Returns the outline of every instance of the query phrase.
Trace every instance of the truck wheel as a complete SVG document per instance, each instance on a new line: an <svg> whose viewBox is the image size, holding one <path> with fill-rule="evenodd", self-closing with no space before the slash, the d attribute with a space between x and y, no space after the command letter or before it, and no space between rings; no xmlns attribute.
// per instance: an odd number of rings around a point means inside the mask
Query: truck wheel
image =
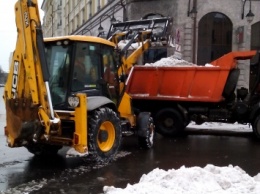
<svg viewBox="0 0 260 194"><path fill-rule="evenodd" d="M120 146L121 142L122 135L121 131L120 120L114 111L109 108L105 107L107 108L102 108L95 110L93 115L89 119L89 130L88 134L89 152L96 160L109 161L115 156Z"/></svg>
<svg viewBox="0 0 260 194"><path fill-rule="evenodd" d="M154 137L154 133L155 133L154 129L154 125L153 118L149 115L151 114L146 112L142 112L138 115L137 122L137 126L138 142L140 147L145 149L149 149L153 147Z"/></svg>
<svg viewBox="0 0 260 194"><path fill-rule="evenodd" d="M169 108L166 108L161 110L156 114L155 119L155 125L157 130L158 128L158 132L164 136L174 136L181 135L184 133L184 129L185 127L182 115L177 110Z"/></svg>
<svg viewBox="0 0 260 194"><path fill-rule="evenodd" d="M32 142L30 143L29 144L25 146L29 152L35 155L36 156L41 156L56 155L58 151L63 147L61 146L55 145L51 145L47 144L37 143Z"/></svg>
<svg viewBox="0 0 260 194"><path fill-rule="evenodd" d="M259 139L260 139L260 116L256 117L256 119L254 121L253 126L252 124L253 130L253 132L255 136Z"/></svg>

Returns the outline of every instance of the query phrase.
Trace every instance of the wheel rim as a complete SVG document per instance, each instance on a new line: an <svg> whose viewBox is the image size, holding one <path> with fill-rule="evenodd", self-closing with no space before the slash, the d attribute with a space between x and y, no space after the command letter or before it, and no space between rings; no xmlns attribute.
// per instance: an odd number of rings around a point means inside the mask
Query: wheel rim
<svg viewBox="0 0 260 194"><path fill-rule="evenodd" d="M168 117L166 117L165 119L164 117L164 122L163 122L165 127L169 128L173 126L174 124L174 120L172 118Z"/></svg>
<svg viewBox="0 0 260 194"><path fill-rule="evenodd" d="M99 130L97 139L98 145L101 151L106 152L110 150L113 146L115 141L115 129L113 124L109 121L106 121L102 123Z"/></svg>

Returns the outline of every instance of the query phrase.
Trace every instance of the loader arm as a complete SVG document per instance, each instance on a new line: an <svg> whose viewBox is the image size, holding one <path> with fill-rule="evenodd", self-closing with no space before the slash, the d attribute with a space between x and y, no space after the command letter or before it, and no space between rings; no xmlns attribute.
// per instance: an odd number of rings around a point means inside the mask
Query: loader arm
<svg viewBox="0 0 260 194"><path fill-rule="evenodd" d="M128 75L132 67L136 64L138 60L143 54L146 51L153 45L160 46L165 46L165 40L167 43L167 38L170 26L171 20L173 19L165 17L167 18L159 18L129 21L116 23L111 24L109 31L107 35L107 39L114 43L119 51L121 56L121 65L118 70L118 74L119 78L123 78L120 83L120 91L121 95L123 95L125 87L124 81ZM130 54L128 53L130 50Z"/></svg>
<svg viewBox="0 0 260 194"><path fill-rule="evenodd" d="M124 68L128 74L133 65L135 65L140 56L150 47L151 43L151 39L149 38L147 38L147 36L151 36L152 32L151 30L144 30L146 31L141 31L139 32L129 40L122 50L121 49L122 55L122 61ZM127 50L130 50L128 49L133 50L132 53L127 56ZM132 49L133 46L132 45L134 42L138 45Z"/></svg>
<svg viewBox="0 0 260 194"><path fill-rule="evenodd" d="M121 98L118 108L121 117L125 118L129 121L131 126L135 126L135 121L136 119L133 113L131 102L131 97L125 92L126 86L126 81L132 67L137 64L138 60L143 54L147 50L153 45L163 45L162 41L167 40L167 34L169 30L171 18L156 18L154 19L137 20L115 23L112 24L107 35L107 39L114 43L119 51L121 59L121 64L118 69L117 73L119 78L119 95Z"/></svg>
<svg viewBox="0 0 260 194"><path fill-rule="evenodd" d="M115 23L111 24L107 37L107 39L115 43L120 51L121 52L123 69L128 73L133 65L137 63L138 58L147 50L153 45L160 45L164 44L163 41L167 41L170 25L172 18L157 18L151 19L137 20ZM133 52L129 55L126 55L128 50L130 50ZM127 43L123 46L119 43L123 41ZM133 44L138 44L138 46L133 46Z"/></svg>
<svg viewBox="0 0 260 194"><path fill-rule="evenodd" d="M126 53L121 57L122 63L121 68L118 69L118 75L123 77L127 77L131 69L137 62L139 58L144 52L150 48L151 40L149 39L145 39L145 41L143 36L151 33L151 31L143 31L139 33L137 34L139 35L134 36L124 47L121 52L124 53ZM126 55L127 51L132 44L134 40L139 40L134 44L138 44L137 48L135 48L129 56ZM122 81L120 84L120 92L124 91L125 85Z"/></svg>
<svg viewBox="0 0 260 194"><path fill-rule="evenodd" d="M17 33L17 39L15 51L14 50L6 85L5 83L4 99L6 107L6 126L5 131L8 138L8 143L10 147L22 146L25 142L21 142L20 139L33 139L37 142L37 138L47 137L49 134L51 129L58 129L60 125L60 120L54 112L52 105L48 82L49 76L45 56L43 39L40 19L37 0L18 0L15 5L15 9Z"/></svg>

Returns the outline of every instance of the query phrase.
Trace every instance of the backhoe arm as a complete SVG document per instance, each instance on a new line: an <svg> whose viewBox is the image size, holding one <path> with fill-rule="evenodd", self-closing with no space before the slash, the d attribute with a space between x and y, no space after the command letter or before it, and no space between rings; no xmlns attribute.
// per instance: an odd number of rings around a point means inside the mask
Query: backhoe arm
<svg viewBox="0 0 260 194"><path fill-rule="evenodd" d="M7 123L5 131L8 138L8 143L10 147L22 146L27 142L23 140L29 141L33 140L36 141L44 137L48 137L51 130L58 130L60 124L60 120L53 110L48 82L49 76L45 56L43 39L37 0L18 0L15 5L15 9L17 33L17 39L15 51L14 51L9 73L5 87L4 97L6 108L6 121Z"/></svg>

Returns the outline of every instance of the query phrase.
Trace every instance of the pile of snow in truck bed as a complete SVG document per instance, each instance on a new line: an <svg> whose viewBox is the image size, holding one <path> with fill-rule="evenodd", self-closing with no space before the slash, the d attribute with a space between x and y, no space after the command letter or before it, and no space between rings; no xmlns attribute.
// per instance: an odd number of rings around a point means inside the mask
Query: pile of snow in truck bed
<svg viewBox="0 0 260 194"><path fill-rule="evenodd" d="M163 58L153 63L146 63L145 66L161 66L165 67L170 66L197 66L194 64L181 59L177 59L172 56L169 56L171 57Z"/></svg>
<svg viewBox="0 0 260 194"><path fill-rule="evenodd" d="M195 66L199 67L198 65L191 63L187 61L181 59L177 59L173 56L169 56L171 57L163 58L153 63L146 63L145 66L152 66L163 67L180 66L193 66L191 67ZM206 67L214 67L213 65L206 63L208 64L205 64Z"/></svg>

